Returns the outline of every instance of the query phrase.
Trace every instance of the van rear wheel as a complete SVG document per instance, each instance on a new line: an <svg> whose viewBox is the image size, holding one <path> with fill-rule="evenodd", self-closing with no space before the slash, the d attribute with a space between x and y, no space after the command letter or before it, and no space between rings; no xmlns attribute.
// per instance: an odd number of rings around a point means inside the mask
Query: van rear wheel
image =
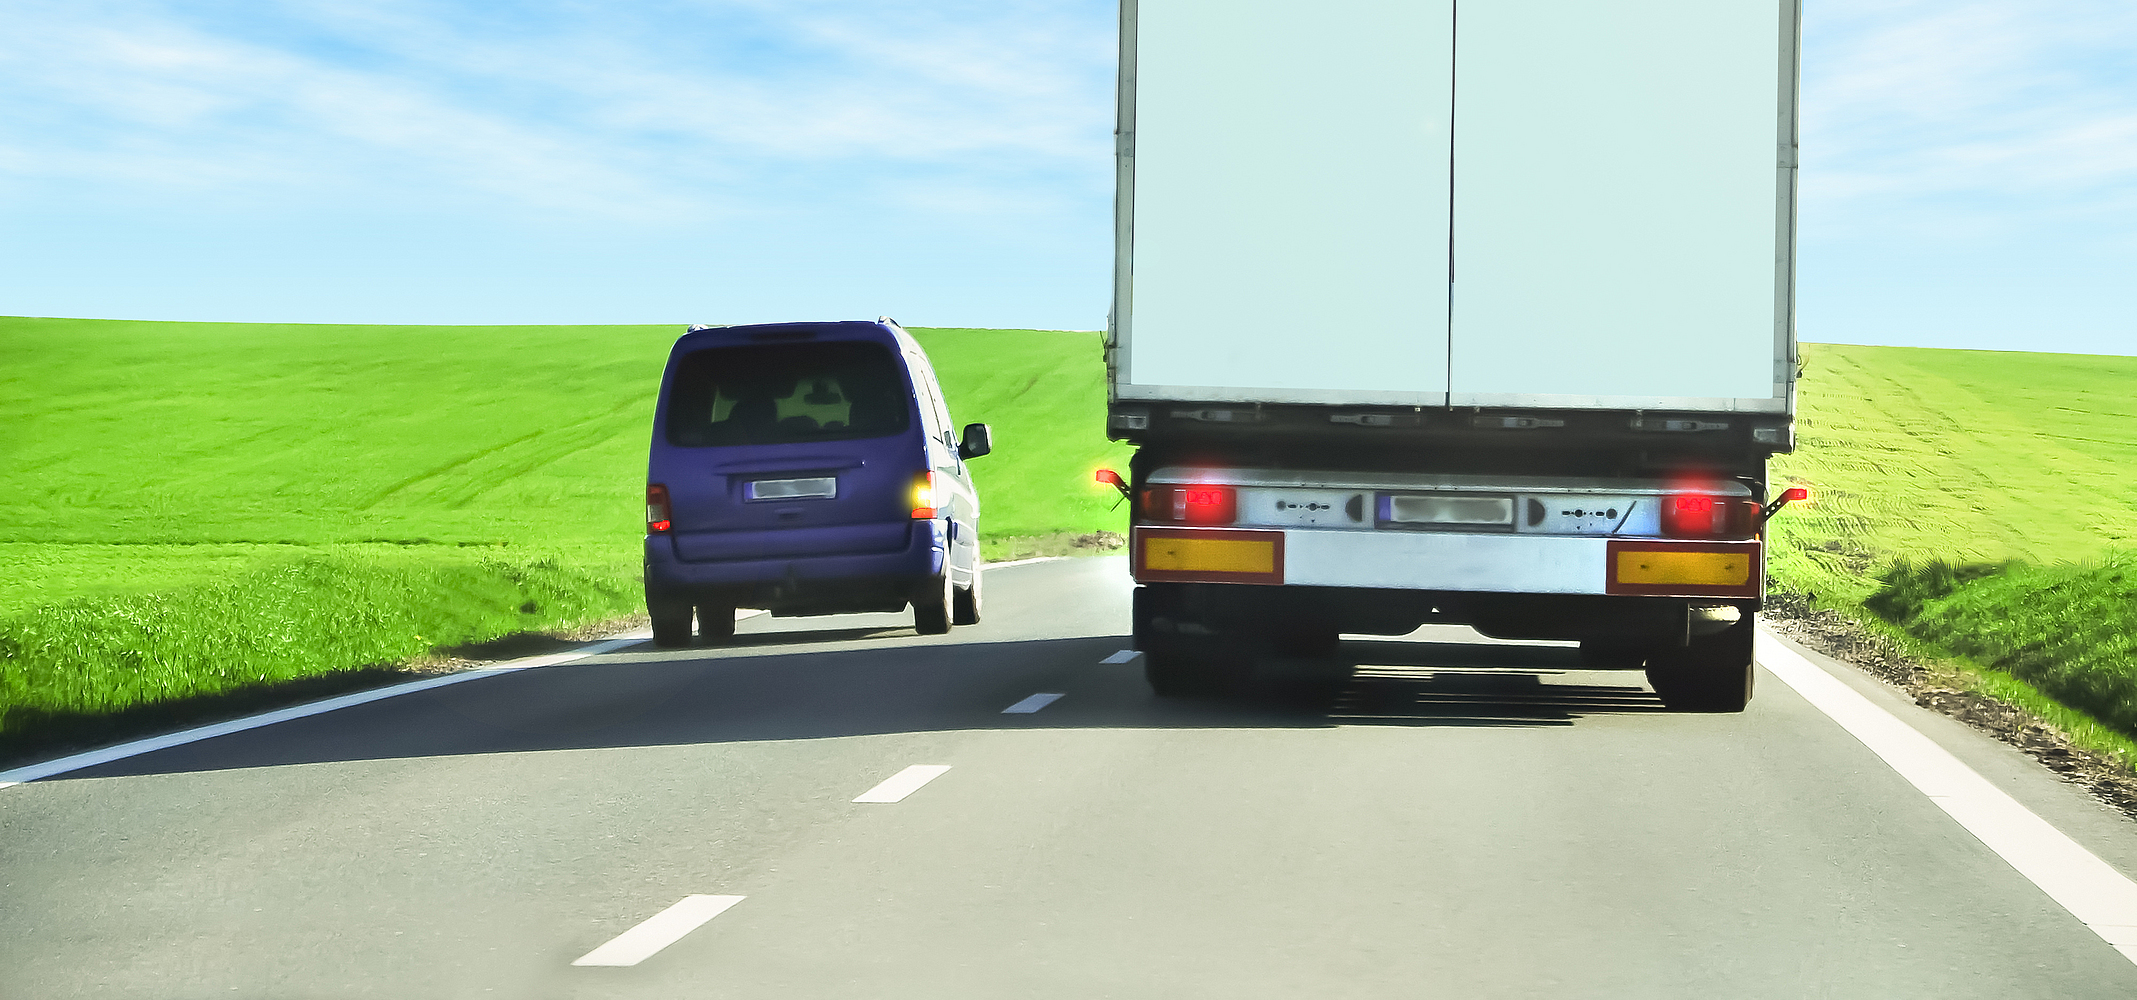
<svg viewBox="0 0 2137 1000"><path fill-rule="evenodd" d="M647 605L655 646L671 648L689 646L692 640L692 605L681 602L649 599Z"/></svg>
<svg viewBox="0 0 2137 1000"><path fill-rule="evenodd" d="M699 605L697 609L698 631L700 641L707 644L723 642L732 638L735 634L736 610L733 606L711 605Z"/></svg>
<svg viewBox="0 0 2137 1000"><path fill-rule="evenodd" d="M937 635L949 633L951 625L952 586L949 577L947 573L931 580L912 600L916 633L923 635Z"/></svg>
<svg viewBox="0 0 2137 1000"><path fill-rule="evenodd" d="M971 585L966 588L956 588L953 595L953 602L951 624L965 626L978 624L981 617L981 586L982 574L976 560L972 573Z"/></svg>

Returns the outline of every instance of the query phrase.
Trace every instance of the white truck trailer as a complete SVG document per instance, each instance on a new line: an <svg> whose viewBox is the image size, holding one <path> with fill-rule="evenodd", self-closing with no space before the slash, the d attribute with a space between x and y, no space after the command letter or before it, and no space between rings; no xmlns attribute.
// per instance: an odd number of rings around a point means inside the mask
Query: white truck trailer
<svg viewBox="0 0 2137 1000"><path fill-rule="evenodd" d="M1115 291L1107 345L1110 435L1138 446L1128 479L1136 638L1152 685L1164 695L1203 691L1268 651L1296 656L1331 647L1340 633L1403 634L1427 622L1462 623L1499 638L1577 640L1592 665L1644 670L1667 706L1686 711L1741 711L1752 689L1752 616L1764 596L1763 522L1789 497L1768 499L1767 458L1793 448L1797 0L1322 0L1122 0Z"/></svg>

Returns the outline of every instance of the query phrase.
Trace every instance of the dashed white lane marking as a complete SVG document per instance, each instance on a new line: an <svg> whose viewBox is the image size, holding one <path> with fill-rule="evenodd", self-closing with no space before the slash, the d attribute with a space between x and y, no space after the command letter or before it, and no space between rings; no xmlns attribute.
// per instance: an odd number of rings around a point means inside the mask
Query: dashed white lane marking
<svg viewBox="0 0 2137 1000"><path fill-rule="evenodd" d="M1036 693L1002 710L1002 714L1031 714L1039 711L1064 696L1060 693Z"/></svg>
<svg viewBox="0 0 2137 1000"><path fill-rule="evenodd" d="M572 966L633 966L665 948L747 897L739 895L711 895L695 894L686 897L572 962Z"/></svg>
<svg viewBox="0 0 2137 1000"><path fill-rule="evenodd" d="M896 803L950 769L948 765L914 765L908 767L852 800L857 803Z"/></svg>
<svg viewBox="0 0 2137 1000"><path fill-rule="evenodd" d="M1142 655L1139 651L1123 649L1098 662L1102 664L1121 664L1129 662Z"/></svg>
<svg viewBox="0 0 2137 1000"><path fill-rule="evenodd" d="M559 665L599 655L649 639L650 632L642 630L561 653L539 656L331 698L233 720L149 738L0 772L0 789L138 755L427 690L540 667Z"/></svg>
<svg viewBox="0 0 2137 1000"><path fill-rule="evenodd" d="M2133 882L1985 779L1940 746L1762 630L1757 635L1758 662L1852 734L1983 843L2132 962L2137 962L2137 882Z"/></svg>

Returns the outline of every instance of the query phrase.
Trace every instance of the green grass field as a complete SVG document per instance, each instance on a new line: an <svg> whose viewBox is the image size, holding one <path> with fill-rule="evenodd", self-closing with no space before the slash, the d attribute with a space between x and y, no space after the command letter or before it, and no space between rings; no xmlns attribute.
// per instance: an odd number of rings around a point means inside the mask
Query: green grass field
<svg viewBox="0 0 2137 1000"><path fill-rule="evenodd" d="M39 719L157 699L200 697L307 673L385 663L522 629L572 626L634 610L646 449L659 373L680 326L552 327L401 327L179 323L0 318L0 648L9 668L0 680L0 740L25 733ZM933 357L956 419L993 425L996 453L973 463L989 551L1005 551L1009 540L1121 529L1126 521L1090 469L1126 461L1126 450L1103 439L1103 362L1095 333L947 329L913 331ZM282 599L285 591L325 605L363 601L380 614L350 618Z"/></svg>
<svg viewBox="0 0 2137 1000"><path fill-rule="evenodd" d="M129 705L182 702L420 657L436 648L611 617L634 610L643 471L656 379L678 327L382 327L165 323L0 318L0 735L0 749ZM2137 498L2126 470L2137 466L2137 359L1806 345L1797 453L1775 460L1776 480L1810 484L1817 498L1775 520L1771 564L1775 586L1860 612L1902 565L2018 562L1886 613L1919 640L1978 659L1977 680L1991 692L2057 711L2039 691L2085 706L2127 733L2118 703L2137 674L2121 552L2137 541ZM997 452L974 463L990 557L1033 551L1077 533L1124 529L1125 515L1090 470L1125 464L1128 450L1103 439L1103 365L1094 333L920 329L958 420L993 424Z"/></svg>
<svg viewBox="0 0 2137 1000"><path fill-rule="evenodd" d="M2137 758L2137 594L2123 576L2137 543L2137 492L2130 488L2137 463L2137 358L1848 346L1804 344L1807 370L1799 385L1798 450L1773 462L1774 481L1810 484L1816 502L1792 507L1774 519L1769 563L1773 584L1863 616L1878 614L1929 655L1956 655L1974 687L2047 716L2089 747Z"/></svg>
<svg viewBox="0 0 2137 1000"><path fill-rule="evenodd" d="M2137 469L2137 358L1807 344L1798 402L1798 450L1772 462L1773 481L1809 483L1816 502L1790 508L1775 519L1770 572L1789 588L1857 604L1877 588L1876 571L1896 559L1989 562L2018 559L2041 564L2097 558L2113 549L2137 547L2137 494L2130 469Z"/></svg>

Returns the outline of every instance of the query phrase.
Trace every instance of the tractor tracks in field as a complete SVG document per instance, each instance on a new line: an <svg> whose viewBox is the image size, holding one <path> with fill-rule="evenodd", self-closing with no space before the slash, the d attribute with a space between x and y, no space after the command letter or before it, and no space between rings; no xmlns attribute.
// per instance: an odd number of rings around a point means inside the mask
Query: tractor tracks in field
<svg viewBox="0 0 2137 1000"><path fill-rule="evenodd" d="M607 440L622 429L613 424L618 414L638 404L638 400L627 400L607 412L563 424L541 427L503 442L460 455L448 461L393 482L355 505L354 510L371 510L426 483L448 481L457 472L468 470L488 459L546 439L555 446L541 448L490 476L472 477L451 485L443 498L448 506L462 507L486 491Z"/></svg>

